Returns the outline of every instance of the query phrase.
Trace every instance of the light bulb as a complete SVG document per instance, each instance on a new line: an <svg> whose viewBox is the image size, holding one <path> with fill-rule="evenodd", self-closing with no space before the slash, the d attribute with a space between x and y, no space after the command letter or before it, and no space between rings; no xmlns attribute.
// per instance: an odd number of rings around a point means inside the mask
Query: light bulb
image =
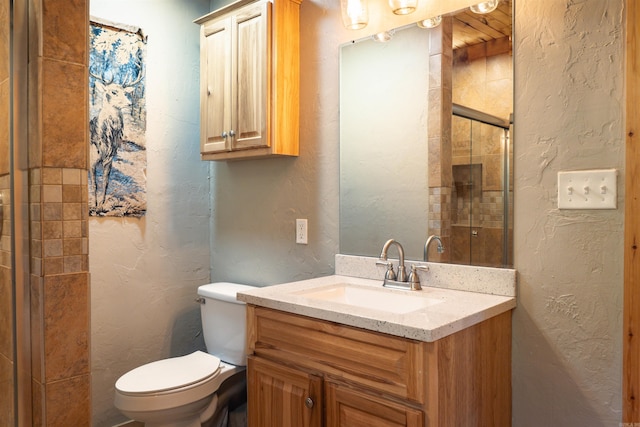
<svg viewBox="0 0 640 427"><path fill-rule="evenodd" d="M341 8L343 23L347 29L358 30L367 26L368 22L368 11L367 0L341 0Z"/></svg>
<svg viewBox="0 0 640 427"><path fill-rule="evenodd" d="M423 28L429 29L430 28L435 28L439 26L442 21L442 17L443 16L440 15L420 21L417 22L418 27Z"/></svg>
<svg viewBox="0 0 640 427"><path fill-rule="evenodd" d="M399 15L406 15L411 13L416 10L418 1L416 0L389 0L389 5L394 14Z"/></svg>
<svg viewBox="0 0 640 427"><path fill-rule="evenodd" d="M372 39L377 42L387 42L391 40L394 33L394 32L395 31L391 30L389 31L385 31L372 35Z"/></svg>
<svg viewBox="0 0 640 427"><path fill-rule="evenodd" d="M497 7L499 3L499 0L489 0L477 4L475 5L470 6L470 10L475 13L480 14L485 14L493 12Z"/></svg>

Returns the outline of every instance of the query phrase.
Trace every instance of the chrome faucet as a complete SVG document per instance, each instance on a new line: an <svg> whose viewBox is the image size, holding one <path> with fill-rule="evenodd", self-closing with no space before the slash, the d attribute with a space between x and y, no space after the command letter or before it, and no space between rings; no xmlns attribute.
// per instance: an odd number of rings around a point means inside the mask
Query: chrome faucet
<svg viewBox="0 0 640 427"><path fill-rule="evenodd" d="M426 263L428 260L428 256L429 248L432 242L435 240L438 242L437 251L440 255L441 254L443 253L445 249L443 245L442 241L440 237L436 235L430 235L426 241L425 243L423 257L423 259Z"/></svg>
<svg viewBox="0 0 640 427"><path fill-rule="evenodd" d="M398 252L399 256L399 260L398 271L397 276L393 271L393 265L389 268L385 276L385 279L395 280L399 282L406 282L407 280L405 265L404 253L404 249L400 243L393 239L389 239L384 245L381 252L380 257L380 261L385 262L388 267L390 263L386 263L388 259L387 253L389 249L392 244L396 245Z"/></svg>

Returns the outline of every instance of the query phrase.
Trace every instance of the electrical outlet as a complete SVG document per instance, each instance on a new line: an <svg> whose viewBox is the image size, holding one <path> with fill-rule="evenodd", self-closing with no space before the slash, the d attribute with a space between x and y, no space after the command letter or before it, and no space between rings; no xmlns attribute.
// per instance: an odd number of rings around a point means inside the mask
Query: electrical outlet
<svg viewBox="0 0 640 427"><path fill-rule="evenodd" d="M308 240L307 229L308 222L307 219L296 219L296 243L301 244L308 244Z"/></svg>

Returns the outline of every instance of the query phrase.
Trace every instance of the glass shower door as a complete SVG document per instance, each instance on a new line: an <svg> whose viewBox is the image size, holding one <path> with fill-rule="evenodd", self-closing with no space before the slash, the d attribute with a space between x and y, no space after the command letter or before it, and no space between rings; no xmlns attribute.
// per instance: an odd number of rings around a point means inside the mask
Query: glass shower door
<svg viewBox="0 0 640 427"><path fill-rule="evenodd" d="M511 220L510 195L512 187L510 176L510 157L509 124L496 118L496 123L491 123L491 117L482 113L458 106L452 119L452 165L453 169L451 246L453 263L498 267L511 266L510 253L512 235L509 231Z"/></svg>

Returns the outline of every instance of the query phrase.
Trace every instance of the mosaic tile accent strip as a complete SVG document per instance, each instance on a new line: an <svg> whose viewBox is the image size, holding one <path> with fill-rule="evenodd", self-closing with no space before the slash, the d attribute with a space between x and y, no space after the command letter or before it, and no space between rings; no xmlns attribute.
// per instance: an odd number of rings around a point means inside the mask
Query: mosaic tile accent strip
<svg viewBox="0 0 640 427"><path fill-rule="evenodd" d="M31 206L31 234L32 274L44 276L58 274L84 272L88 271L88 215L86 207L88 202L87 181L87 170L64 168L31 169L30 200Z"/></svg>
<svg viewBox="0 0 640 427"><path fill-rule="evenodd" d="M0 229L0 266L11 269L11 206L10 175L4 175L0 177Z"/></svg>

